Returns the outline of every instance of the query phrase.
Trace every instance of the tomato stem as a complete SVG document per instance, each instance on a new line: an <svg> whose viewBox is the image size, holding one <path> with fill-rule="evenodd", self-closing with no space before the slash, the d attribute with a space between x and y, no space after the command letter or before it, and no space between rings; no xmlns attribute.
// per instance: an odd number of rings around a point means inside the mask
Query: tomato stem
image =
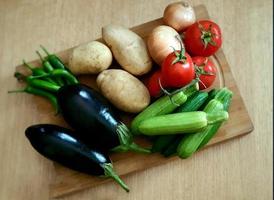
<svg viewBox="0 0 274 200"><path fill-rule="evenodd" d="M178 41L179 41L180 47L180 53L176 53L178 52L175 50L176 49L172 47L174 50L174 55L175 53L176 58L172 63L172 65L177 64L175 63L180 62L185 63L186 59L187 59L185 55L185 47L184 49L182 41L179 35L177 35L175 36Z"/></svg>
<svg viewBox="0 0 274 200"><path fill-rule="evenodd" d="M161 91L166 95L167 95L172 103L173 104L176 106L180 106L180 105L173 101L172 96L173 94L169 92L165 89L163 87L161 83L161 81L159 77L158 81Z"/></svg>
<svg viewBox="0 0 274 200"><path fill-rule="evenodd" d="M197 22L201 33L201 39L204 45L204 49L206 49L209 43L210 44L213 46L216 46L216 42L212 40L214 39L212 38L216 35L213 33L212 32L212 25L210 24L208 29L207 30L202 26L203 25L199 23L199 21Z"/></svg>

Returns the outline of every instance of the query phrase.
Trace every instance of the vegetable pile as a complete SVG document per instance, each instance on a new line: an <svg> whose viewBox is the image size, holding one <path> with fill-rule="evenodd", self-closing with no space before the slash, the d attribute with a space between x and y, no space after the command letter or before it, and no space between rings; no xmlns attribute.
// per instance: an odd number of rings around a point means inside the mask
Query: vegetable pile
<svg viewBox="0 0 274 200"><path fill-rule="evenodd" d="M128 187L119 177L114 170L109 155L112 151L119 152L132 151L138 153L160 153L165 157L176 155L182 158L187 158L206 145L217 132L221 126L229 117L229 107L233 94L228 88L214 88L213 85L217 74L217 70L210 57L216 53L222 44L221 30L217 24L209 20L196 20L193 8L188 4L184 2L170 4L165 9L163 19L165 24L154 28L145 42L138 34L122 26L116 25L109 25L102 28L102 35L105 43L94 41L74 48L69 57L68 66L57 56L48 52L42 45L41 47L46 56L42 56L39 51L35 51L41 60L41 67L33 66L23 61L23 65L32 72L30 76L15 71L15 77L26 84L25 89L10 91L10 93L23 92L40 96L47 98L52 104L57 114L61 114L71 129L49 124L39 124L28 127L25 131L26 136L35 150L44 156L69 168L92 175L108 177L112 178L128 192ZM79 82L76 76L82 74L97 74L96 82L100 92ZM128 128L120 119L116 109L122 112L137 114ZM152 142L151 147L142 147L133 142L136 136L142 135ZM113 67L113 58L118 63ZM148 74L148 80L144 78L143 74ZM152 67L154 61L156 67Z"/></svg>

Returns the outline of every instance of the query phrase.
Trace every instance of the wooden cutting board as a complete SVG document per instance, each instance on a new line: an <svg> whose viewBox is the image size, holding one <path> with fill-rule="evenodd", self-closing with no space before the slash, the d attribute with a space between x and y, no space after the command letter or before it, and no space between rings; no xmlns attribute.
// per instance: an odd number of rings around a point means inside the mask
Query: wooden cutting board
<svg viewBox="0 0 274 200"><path fill-rule="evenodd" d="M253 129L253 125L247 111L226 59L221 48L215 55L211 57L211 58L216 65L218 72L217 79L215 82L213 87L219 88L224 86L232 90L234 94L229 112L230 116L229 120L224 124L207 146L225 141L229 139L244 135L251 132ZM66 168L54 163L56 173L50 185L50 197L59 197L65 195L88 188L97 186L104 183L113 180L109 179L99 178L80 173ZM112 154L111 158L114 164L115 169L120 176L122 176L158 165L166 163L179 158L175 157L165 158L158 154L145 155L130 153L122 153L120 154ZM140 25L132 28L132 30L145 39L154 27L155 27L164 23L161 18ZM204 4L194 7L197 19L208 19L209 17L208 13ZM95 88L96 89L95 76L85 76L80 77L80 81L85 83ZM68 56L72 49L69 49L56 54L65 62L67 62ZM123 113L121 116L124 122L128 124L133 117ZM149 145L148 141L138 137L135 141L141 145ZM66 127L62 119L55 118L55 124L59 124ZM16 70L26 72L22 66L18 66ZM29 63L36 65L40 62L37 60ZM48 115L52 115L54 111L50 110ZM38 99L38 101L43 101L42 99ZM43 102L39 105L42 105L46 102ZM102 41L102 38L97 40ZM48 109L51 109L47 106Z"/></svg>

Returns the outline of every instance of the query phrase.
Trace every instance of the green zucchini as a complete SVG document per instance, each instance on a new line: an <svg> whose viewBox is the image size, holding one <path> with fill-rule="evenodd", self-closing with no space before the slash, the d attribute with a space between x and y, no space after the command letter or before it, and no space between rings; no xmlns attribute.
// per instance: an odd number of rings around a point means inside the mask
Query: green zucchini
<svg viewBox="0 0 274 200"><path fill-rule="evenodd" d="M176 154L177 147L179 144L182 138L183 136L184 138L183 134L182 136L180 136L174 139L172 145L168 146L165 150L160 153L166 157L172 156L172 155Z"/></svg>
<svg viewBox="0 0 274 200"><path fill-rule="evenodd" d="M194 111L192 112L177 113L158 116L147 119L141 122L139 126L139 130L142 134L147 135L156 135L173 134L192 133L196 132L200 130L208 125L223 121L228 119L228 113L225 111L220 111L212 113L208 113L201 111Z"/></svg>
<svg viewBox="0 0 274 200"><path fill-rule="evenodd" d="M205 102L208 97L208 93L207 92L203 92L197 91L197 92L193 94L190 98L188 98L186 102L179 107L177 108L175 112L187 112L194 111L198 110L201 105ZM156 140L153 143L152 148L152 152L162 152L166 150L166 149L170 149L170 146L173 146L172 150L174 148L176 153L177 145L175 146L174 140L177 136L177 138L182 138L182 136L176 135L160 135L162 136L158 136Z"/></svg>
<svg viewBox="0 0 274 200"><path fill-rule="evenodd" d="M205 136L203 140L199 146L198 149L200 149L206 145L217 132L223 123L224 122L219 122L221 123L217 123L211 126L211 129L207 132L209 133L205 133ZM223 103L224 107L224 110L228 111L231 100L231 98L229 98Z"/></svg>
<svg viewBox="0 0 274 200"><path fill-rule="evenodd" d="M161 115L168 114L172 112L179 106L185 102L186 102L187 98L197 91L198 90L198 86L197 82L193 82L195 83L189 85L189 87L170 96L164 96L160 98L146 108L140 113L136 116L132 122L130 127L132 134L136 135L140 134L138 127L143 120L148 119L155 116Z"/></svg>
<svg viewBox="0 0 274 200"><path fill-rule="evenodd" d="M177 108L175 112L185 112L194 111L198 110L199 107L203 105L203 103L207 100L209 95L208 94L207 92L198 92L193 95L183 104Z"/></svg>
<svg viewBox="0 0 274 200"><path fill-rule="evenodd" d="M171 145L172 144L174 139L178 136L176 135L161 135L163 136L159 136L153 143L151 150L152 153L164 151L162 150Z"/></svg>
<svg viewBox="0 0 274 200"><path fill-rule="evenodd" d="M203 110L209 102L209 101L215 97L219 90L220 92L220 89L214 89L216 88L213 89L208 92L208 96L207 100L202 104L204 105L201 105L200 110Z"/></svg>
<svg viewBox="0 0 274 200"><path fill-rule="evenodd" d="M210 125L206 127L206 128L196 133L190 134L183 138L178 146L177 151L178 156L182 158L186 158L192 155L197 149L201 147L201 145L205 145L213 136L221 125L222 122L221 122ZM203 111L209 114L224 110L224 104L231 99L232 95L232 92L226 88L222 88L216 95L215 98L210 101L206 106Z"/></svg>

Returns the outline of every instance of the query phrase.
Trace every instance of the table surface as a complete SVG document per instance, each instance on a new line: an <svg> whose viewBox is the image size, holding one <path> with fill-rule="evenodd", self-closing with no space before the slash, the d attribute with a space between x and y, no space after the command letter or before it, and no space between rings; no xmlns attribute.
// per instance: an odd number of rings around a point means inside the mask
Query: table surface
<svg viewBox="0 0 274 200"><path fill-rule="evenodd" d="M96 199L102 200L119 199L141 199L174 200L180 199L195 200L208 199L212 200L227 199L268 200L272 199L272 176L273 162L272 151L273 141L272 128L273 98L272 94L273 62L273 41L272 0L254 0L192 0L191 5L205 4L212 19L219 24L223 32L223 49L246 105L248 111L254 124L255 130L249 135L214 146L196 154L191 158L183 161L179 160L157 167L133 174L124 178L125 182L131 187L131 193L127 194L112 182L92 189L87 190L62 198L63 200ZM31 115L39 109L39 105L32 103L33 96L22 94L8 96L7 91L21 86L13 78L14 66L21 63L21 59L32 60L37 58L34 52L41 43L52 51L60 51L101 36L101 27L110 23L122 24L128 27L134 26L161 17L165 6L172 1L164 0L151 1L139 0L81 0L77 1L69 0L42 0L38 1L24 0L1 0L0 5L0 74L1 80L0 119L2 123L0 131L0 199L7 200L25 199L30 200L40 200L49 199L48 184L54 175L53 164L42 157L31 148L23 133L25 128L31 124L47 122L47 114Z"/></svg>

